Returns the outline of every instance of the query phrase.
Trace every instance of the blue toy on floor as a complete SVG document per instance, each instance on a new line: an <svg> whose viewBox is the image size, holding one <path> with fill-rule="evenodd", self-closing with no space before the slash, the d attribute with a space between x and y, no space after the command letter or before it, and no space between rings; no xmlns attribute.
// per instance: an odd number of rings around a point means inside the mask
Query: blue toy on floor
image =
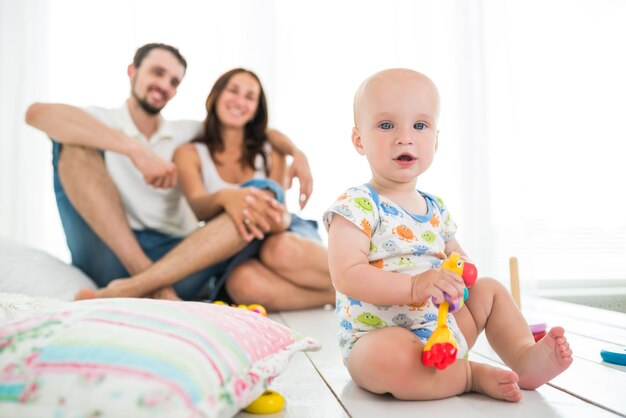
<svg viewBox="0 0 626 418"><path fill-rule="evenodd" d="M601 356L603 361L615 364L624 365L626 366L626 347L622 347L620 348L607 348L601 350Z"/></svg>

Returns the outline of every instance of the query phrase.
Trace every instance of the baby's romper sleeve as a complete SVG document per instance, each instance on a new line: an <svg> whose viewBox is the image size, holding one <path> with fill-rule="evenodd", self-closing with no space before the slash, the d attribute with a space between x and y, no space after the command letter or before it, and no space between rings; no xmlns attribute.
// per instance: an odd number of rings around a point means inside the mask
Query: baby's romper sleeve
<svg viewBox="0 0 626 418"><path fill-rule="evenodd" d="M323 215L323 222L327 232L331 224L333 217L339 215L349 221L371 238L372 232L377 226L379 218L377 206L368 188L363 186L349 188L337 199Z"/></svg>

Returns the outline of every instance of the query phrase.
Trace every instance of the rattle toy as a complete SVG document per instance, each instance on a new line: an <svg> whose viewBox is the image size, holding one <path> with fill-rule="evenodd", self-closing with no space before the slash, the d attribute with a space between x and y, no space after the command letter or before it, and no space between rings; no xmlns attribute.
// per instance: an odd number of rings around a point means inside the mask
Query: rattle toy
<svg viewBox="0 0 626 418"><path fill-rule="evenodd" d="M232 304L231 307L241 308L242 309L246 309L260 314L263 316L267 317L267 312L265 308L261 305L259 304L254 304L246 305L242 304L238 305ZM228 305L223 301L221 301L217 300L219 301L214 301L213 304L224 305Z"/></svg>
<svg viewBox="0 0 626 418"><path fill-rule="evenodd" d="M274 391L270 390L266 390L263 394L254 401L243 410L248 413L257 414L272 414L278 412L283 408L285 403L285 399L281 395Z"/></svg>
<svg viewBox="0 0 626 418"><path fill-rule="evenodd" d="M460 260L460 254L454 253L442 263L441 268L452 271L462 277L466 286L463 299L451 304L449 295L445 294L445 300L439 307L437 322L437 326L433 333L428 340L423 350L422 359L423 364L427 366L434 366L440 370L444 369L455 361L458 349L458 345L455 339L447 325L447 318L448 314L459 310L463 305L464 300L467 299L468 293L467 288L473 286L477 278L477 270L474 264Z"/></svg>
<svg viewBox="0 0 626 418"><path fill-rule="evenodd" d="M535 323L529 325L530 330L533 336L533 339L537 342L546 335L546 330L547 328L546 323Z"/></svg>

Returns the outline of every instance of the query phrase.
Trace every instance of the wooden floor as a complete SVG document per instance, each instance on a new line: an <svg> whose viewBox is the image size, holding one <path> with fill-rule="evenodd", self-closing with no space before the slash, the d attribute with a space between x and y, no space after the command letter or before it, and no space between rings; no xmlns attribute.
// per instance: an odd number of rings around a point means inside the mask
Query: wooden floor
<svg viewBox="0 0 626 418"><path fill-rule="evenodd" d="M342 364L336 336L337 327L332 310L319 309L275 314L272 318L305 335L316 338L323 346L322 351L306 354L298 353L293 357L287 370L273 382L272 387L286 398L286 407L279 413L264 416L271 418L279 417L298 418L352 417L359 418L380 417L397 418L421 416L436 416L440 415L466 417L548 418L555 417L626 417L626 367L602 362L600 349L619 345L626 346L626 314L543 299L525 301L524 312L530 322L546 322L549 326L564 325L576 359L569 369L550 383L534 391L524 391L522 401L514 404L494 400L478 394L467 394L439 401L417 402L398 401L389 396L374 395L357 387ZM471 352L470 359L500 365L500 360L482 337ZM240 412L236 418L250 418L256 416Z"/></svg>

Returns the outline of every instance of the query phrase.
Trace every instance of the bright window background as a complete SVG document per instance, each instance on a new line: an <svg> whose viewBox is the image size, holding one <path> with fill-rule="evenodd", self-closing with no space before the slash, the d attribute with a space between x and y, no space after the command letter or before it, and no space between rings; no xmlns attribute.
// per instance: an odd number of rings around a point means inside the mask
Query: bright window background
<svg viewBox="0 0 626 418"><path fill-rule="evenodd" d="M620 52L626 35L626 3L619 1L507 1L506 6L492 2L494 8L487 13L486 50L490 51L485 67L486 77L493 82L487 83L489 128L487 132L491 157L489 181L495 255L499 260L510 254L518 254L526 270L525 275L536 280L540 287L576 285L600 286L608 281L626 281L626 271L623 262L626 258L626 199L622 191L626 173L624 161L626 132L623 121L626 108L626 56Z"/></svg>
<svg viewBox="0 0 626 418"><path fill-rule="evenodd" d="M518 255L524 286L582 285L626 278L626 226L625 169L626 131L622 121L626 108L626 60L622 51L626 33L626 2L615 0L565 0L403 1L290 1L286 0L192 1L155 1L0 0L0 163L0 235L41 248L65 260L70 260L54 202L49 161L50 145L41 134L23 125L23 113L32 101L64 102L79 105L120 106L130 90L125 70L137 46L158 40L179 47L190 66L177 96L163 112L167 118L203 119L205 98L216 77L232 67L243 66L258 73L269 97L271 125L285 133L308 154L315 178L315 194L301 215L319 220L324 209L346 188L369 180L367 162L353 150L350 142L352 95L360 82L374 72L387 67L411 67L428 74L440 88L442 99L440 146L434 165L418 182L418 187L444 197L460 227L458 238L483 273L508 282L508 256ZM294 192L287 195L291 208L296 209Z"/></svg>

